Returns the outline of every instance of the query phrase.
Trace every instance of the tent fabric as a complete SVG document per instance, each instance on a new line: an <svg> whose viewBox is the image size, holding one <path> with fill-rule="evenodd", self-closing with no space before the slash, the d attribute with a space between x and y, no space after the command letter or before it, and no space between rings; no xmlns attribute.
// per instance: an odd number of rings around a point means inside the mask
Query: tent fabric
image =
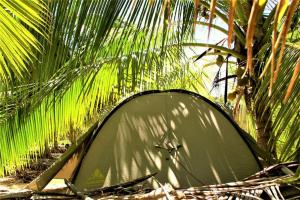
<svg viewBox="0 0 300 200"><path fill-rule="evenodd" d="M79 190L88 190L117 184L133 180L146 175L157 172L156 178L149 180L147 184L155 188L165 183L169 183L177 188L221 183L241 180L260 170L261 166L251 147L243 136L242 131L231 119L228 115L215 104L200 95L183 90L171 90L167 91L148 91L133 96L125 100L110 113L99 126L95 126L89 135L90 139L86 143L80 160L76 157L73 172L68 174L72 181ZM71 161L67 165L72 166Z"/></svg>

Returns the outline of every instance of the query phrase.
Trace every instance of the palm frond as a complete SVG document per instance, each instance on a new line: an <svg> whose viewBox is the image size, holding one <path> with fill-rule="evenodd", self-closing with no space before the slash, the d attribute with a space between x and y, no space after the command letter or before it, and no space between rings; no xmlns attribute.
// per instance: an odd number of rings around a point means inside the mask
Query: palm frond
<svg viewBox="0 0 300 200"><path fill-rule="evenodd" d="M0 164L6 168L0 170L1 174L4 170L9 171L27 164L30 155L43 152L45 141L53 141L55 136L54 133L58 133L58 137L64 136L67 132L70 122L79 127L84 127L87 120L99 112L103 107L113 103L124 97L133 93L149 89L159 89L182 88L192 90L203 91L204 83L190 71L188 63L184 64L182 60L176 60L177 50L172 48L166 51L166 59L161 63L162 61L159 53L150 51L146 54L141 53L127 56L123 55L121 58L112 59L104 64L99 64L99 69L95 71L84 70L79 73L71 73L72 79L68 88L63 93L56 90L51 89L51 93L46 96L38 106L20 109L16 111L12 118L1 124L0 133L2 137L0 146L1 156ZM68 78L64 72L58 79ZM146 62L139 63L138 59L146 61ZM30 115L26 114L30 111Z"/></svg>
<svg viewBox="0 0 300 200"><path fill-rule="evenodd" d="M284 0L280 0L277 6L274 18L273 32L272 45L272 52L275 52L275 46L277 38L277 30L278 26L277 26L281 19L288 5L288 1ZM272 75L274 73L275 65L275 53L273 53L271 59L272 59L271 64L271 71ZM274 81L276 81L278 74L277 72L274 76ZM271 88L273 84L271 79L270 91L272 90Z"/></svg>
<svg viewBox="0 0 300 200"><path fill-rule="evenodd" d="M47 6L42 0L32 0L16 1L2 0L0 3L0 78L2 83L9 85L13 82L16 77L19 80L29 77L30 73L31 65L36 59L37 52L42 52L42 47L35 36L34 32L47 39L48 35L48 29L49 15L47 10Z"/></svg>
<svg viewBox="0 0 300 200"><path fill-rule="evenodd" d="M188 69L182 66L186 65L183 59L184 53L179 44L190 36L193 23L194 3L190 1L180 0L165 5L165 1L139 1L135 2L130 0L106 1L72 0L74 1L53 1L48 5L53 16L52 23L51 45L43 38L39 38L45 50L45 55L39 55L39 62L34 63L36 67L32 73L31 79L24 83L15 85L13 90L2 90L1 95L1 106L0 117L2 122L0 126L1 144L1 166L6 166L5 170L27 164L30 155L34 152L41 153L44 147L45 141L53 141L54 132L64 136L71 121L79 126L84 125L85 120L90 116L98 112L101 107L131 93L153 88L158 89L166 89L172 87L181 87L199 90L202 86L197 83L190 83L195 79ZM181 81L174 81L177 76L181 76ZM14 157L9 156L13 151ZM3 167L0 172L3 173Z"/></svg>
<svg viewBox="0 0 300 200"><path fill-rule="evenodd" d="M297 8L299 4L299 1L292 1L290 6L288 9L285 23L284 24L283 29L280 34L279 38L282 38L282 42L281 47L279 54L278 60L276 66L276 70L274 76L274 80L276 80L279 72L285 47L288 31L290 28L291 23L293 18L294 13L295 13ZM283 15L282 10L281 13L277 14ZM271 82L272 84L272 80L271 78ZM273 55L275 54L274 52ZM280 17L282 17L281 15Z"/></svg>
<svg viewBox="0 0 300 200"><path fill-rule="evenodd" d="M233 31L234 21L234 17L237 4L237 0L231 0L230 3L229 15L228 22L228 45L229 49L231 47L232 39Z"/></svg>
<svg viewBox="0 0 300 200"><path fill-rule="evenodd" d="M247 64L246 71L248 71L251 76L253 73L253 63L252 59L253 59L253 42L256 25L259 18L259 15L260 17L265 6L267 1L265 0L255 0L253 3L251 10L251 12L248 23L246 39L247 58Z"/></svg>
<svg viewBox="0 0 300 200"><path fill-rule="evenodd" d="M297 80L300 70L300 57L299 57L295 67L294 72L288 87L286 94L284 98L284 99L285 104L288 100L288 99L291 95L293 89Z"/></svg>
<svg viewBox="0 0 300 200"><path fill-rule="evenodd" d="M271 107L273 111L272 116L268 119L273 121L273 132L270 141L270 146L273 150L277 148L278 156L277 154L278 159L283 161L293 159L297 158L296 157L299 146L299 128L300 123L299 119L300 107L299 91L300 87L299 81L295 82L294 89L291 94L291 95L285 105L282 101L287 93L281 91L287 91L288 86L293 74L294 67L294 63L296 63L300 55L299 49L287 47L285 51L284 56L282 62L282 72L278 76L278 80L274 84L274 88L277 88L273 92L271 96L268 95L270 79L271 79L270 74L266 75L259 88L256 97L256 101L261 102L257 105L261 105L259 109L263 110L267 107ZM298 76L295 80L299 80Z"/></svg>
<svg viewBox="0 0 300 200"><path fill-rule="evenodd" d="M214 16L215 13L217 0L211 0L210 5L210 13L209 18L208 33L208 39L210 35L211 26Z"/></svg>

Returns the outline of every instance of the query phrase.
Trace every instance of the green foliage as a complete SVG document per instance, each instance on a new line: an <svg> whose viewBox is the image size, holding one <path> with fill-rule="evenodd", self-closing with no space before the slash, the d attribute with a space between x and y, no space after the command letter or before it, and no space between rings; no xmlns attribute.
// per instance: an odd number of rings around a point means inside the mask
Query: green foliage
<svg viewBox="0 0 300 200"><path fill-rule="evenodd" d="M253 97L244 105L244 98L234 102L234 109L239 111L235 117L241 124L244 128L255 134L256 130L255 125L256 106L259 106L258 110L262 113L266 112L266 109L271 108L272 115L268 116L273 125L268 151L273 152L277 149L277 160L282 161L299 159L300 146L299 139L299 131L300 121L298 116L300 111L299 98L299 75L296 79L294 87L290 98L286 104L282 103L284 98L299 56L299 19L300 7L296 8L286 39L287 41L280 72L277 80L271 79L274 72L268 70L265 77L261 79L258 78L266 67L266 64L271 60L272 44L272 39L274 37L274 20L278 21L278 25L276 28L278 37L286 25L287 20L291 19L283 10L290 7L296 3L295 1L291 2L285 1L289 4L279 8L280 17L275 19L275 12L279 2L267 1L264 7L258 9L263 9L256 13L257 23L256 27L252 27L248 26L250 13L254 8L249 1L238 1L235 10L236 15L234 16L235 20L233 30L235 37L234 49L228 49L224 46L200 43L185 43L186 46L205 46L222 51L215 54L226 53L231 55L236 58L236 68L241 69L238 74L238 85L236 89L237 93L235 95L236 99L242 96L249 98L251 92ZM253 55L250 56L253 63L254 74L250 79L248 74L249 70L244 68L249 60L249 48L245 47L246 40L249 44L249 40L246 36L247 29L252 29L254 40L250 42L253 47ZM231 1L219 0L216 6L216 13L219 18L228 24L229 6ZM276 50L275 63L279 62L279 53L282 46L284 36ZM208 2L202 2L203 7L209 8ZM274 88L270 96L270 85ZM248 61L242 57L248 56ZM255 85L250 83L255 81Z"/></svg>
<svg viewBox="0 0 300 200"><path fill-rule="evenodd" d="M2 0L0 6L0 25L0 76L2 81L0 87L0 175L6 170L11 170L27 163L29 156L33 153L40 154L43 150L45 141L52 141L55 131L62 135L66 133L70 122L80 126L104 106L133 93L148 89L186 88L191 90L202 91L204 85L200 78L198 71L191 68L184 55L184 47L205 47L217 49L216 55L230 55L236 58L236 65L244 69L248 58L253 58L254 80L258 82L253 100L261 102L261 111L269 106L272 110L273 132L269 142L270 150L279 149L278 158L282 161L299 158L299 89L299 76L288 103L283 105L282 101L299 54L299 7L292 20L280 73L270 97L268 93L272 75L268 74L260 81L258 77L267 62L271 57L274 18L277 2L269 1L257 13L257 28L253 28L254 39L252 44L246 36L247 26L252 6L248 1L237 1L233 27L234 49L218 45L194 42L192 38L194 19L200 19L200 24L211 26L199 14L205 9L210 9L210 1L201 1L199 12L195 13L194 0L177 0L173 1L159 0L138 1L126 0L52 0L47 3L51 16L45 10L46 6L38 0L10 1ZM226 23L228 22L230 0L217 0L215 14ZM245 83L238 88L239 96L255 88L249 87L248 75ZM286 17L282 17L278 24L278 31L282 30ZM245 47L246 43L253 45L253 57ZM224 27L210 26L224 32ZM243 105L249 110L253 109L253 105ZM244 127L253 126L246 123ZM45 37L50 32L49 36Z"/></svg>
<svg viewBox="0 0 300 200"><path fill-rule="evenodd" d="M107 1L74 0L62 1L57 0L49 2L49 7L53 17L51 21L51 36L48 41L44 37L36 36L44 50L44 54L37 55L38 59L33 63L34 67L31 72L29 78L23 81L15 82L12 88L2 88L0 106L0 153L0 175L3 175L4 170L9 171L27 164L30 156L40 154L44 149L45 141L53 141L54 131L60 136L66 135L70 122L79 127L83 125L104 106L111 104L132 93L150 89L184 88L198 90L203 89L203 84L197 76L189 70L189 65L184 56L184 51L178 44L186 38L190 38L192 24L184 23L193 17L193 2L180 0L174 1L169 5L165 5L165 1L157 1L153 4L149 1L133 1L129 0ZM183 21L175 25L170 24L168 20Z"/></svg>
<svg viewBox="0 0 300 200"><path fill-rule="evenodd" d="M43 50L41 45L34 35L38 34L43 37L47 38L48 34L48 21L49 15L45 4L40 0L27 0L19 1L1 0L0 3L0 79L3 84L11 85L15 78L19 80L27 78L30 74L31 64L36 60L37 52L41 52Z"/></svg>
<svg viewBox="0 0 300 200"><path fill-rule="evenodd" d="M300 120L299 116L300 110L300 98L299 94L300 84L298 80L295 86L294 90L290 98L285 105L282 100L286 94L281 91L286 91L292 75L294 64L300 56L300 49L296 49L291 47L286 47L285 54L283 59L281 68L282 72L278 77L278 81L275 82L274 88L277 88L273 91L271 96L268 95L270 75L266 76L262 82L257 94L256 101L261 102L261 105L268 105L272 107L273 113L269 120L273 120L273 128L272 137L271 150L277 149L278 155L278 159L281 161L287 161L292 160L299 159L300 137L299 131L300 129ZM258 109L264 110L265 106Z"/></svg>

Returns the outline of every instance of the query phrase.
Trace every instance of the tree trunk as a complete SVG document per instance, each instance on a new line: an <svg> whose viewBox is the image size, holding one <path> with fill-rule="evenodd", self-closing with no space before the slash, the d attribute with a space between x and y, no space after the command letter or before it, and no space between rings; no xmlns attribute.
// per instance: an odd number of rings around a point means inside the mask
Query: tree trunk
<svg viewBox="0 0 300 200"><path fill-rule="evenodd" d="M76 136L77 132L73 125L73 123L71 120L70 122L68 134L68 138L72 145L73 144L76 142Z"/></svg>
<svg viewBox="0 0 300 200"><path fill-rule="evenodd" d="M256 108L261 105L255 105L256 111L255 116L255 120L257 136L257 143L260 148L265 151L268 152L270 151L269 142L272 130L272 123L269 118L270 118L271 114L271 110L269 107L264 109L266 110L263 112Z"/></svg>
<svg viewBox="0 0 300 200"><path fill-rule="evenodd" d="M237 88L244 88L239 90L244 97L245 97L245 101L248 112L250 112L255 120L256 128L257 143L260 148L268 153L270 150L270 138L272 131L272 123L269 119L271 115L271 111L270 107L266 107L266 105L261 105L261 102L255 102L256 93L255 92L260 80L258 78L249 77L248 75L242 76L237 74ZM241 43L237 40L235 40L235 50L246 57L247 57L247 51ZM241 69L245 69L246 67L247 60L238 60L239 66ZM259 73L258 71L259 69L260 63L255 63L254 68L255 74L254 76L258 77ZM259 48L256 45L256 48L253 48L253 55L256 55ZM275 153L275 149L274 151L273 153Z"/></svg>
<svg viewBox="0 0 300 200"><path fill-rule="evenodd" d="M43 156L45 158L52 158L52 156L50 148L48 144L48 141L45 141L45 148Z"/></svg>
<svg viewBox="0 0 300 200"><path fill-rule="evenodd" d="M58 135L56 131L54 133L54 149L58 149L59 148L58 145Z"/></svg>

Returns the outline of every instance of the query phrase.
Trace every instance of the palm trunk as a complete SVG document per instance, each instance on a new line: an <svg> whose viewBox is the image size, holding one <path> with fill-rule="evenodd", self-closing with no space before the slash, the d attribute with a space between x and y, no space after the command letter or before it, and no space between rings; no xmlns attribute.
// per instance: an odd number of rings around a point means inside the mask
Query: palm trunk
<svg viewBox="0 0 300 200"><path fill-rule="evenodd" d="M54 133L54 149L58 149L59 148L58 141L58 135L56 131Z"/></svg>
<svg viewBox="0 0 300 200"><path fill-rule="evenodd" d="M77 134L75 129L73 125L73 123L74 122L70 121L70 125L68 133L68 138L71 143L72 144L76 143L76 134Z"/></svg>
<svg viewBox="0 0 300 200"><path fill-rule="evenodd" d="M242 78L238 76L238 87L244 88L243 91L248 112L252 113L256 125L256 129L257 143L260 148L265 151L268 152L270 149L269 145L272 131L272 123L269 119L272 113L270 107L265 107L268 105L261 105L261 102L256 102L255 99L256 94L255 89L259 84L259 79L255 79L247 76ZM245 48L240 44L237 39L235 42L235 50L247 57L247 52ZM246 64L246 60L238 60L238 63L244 63L238 67L245 69ZM255 47L257 48L253 48L253 55L257 55L255 51L260 48ZM261 66L257 62L254 66L254 70L258 70L256 66ZM255 75L258 76L259 72L256 72Z"/></svg>
<svg viewBox="0 0 300 200"><path fill-rule="evenodd" d="M48 141L45 141L45 148L43 156L45 158L51 158L52 156L51 151L49 146Z"/></svg>
<svg viewBox="0 0 300 200"><path fill-rule="evenodd" d="M272 123L269 119L269 118L271 115L271 110L268 106L268 108L266 108L264 112L256 110L255 117L254 115L255 120L257 136L257 143L259 147L263 150L267 152L271 149L269 147L269 142L272 130ZM255 107L259 106L260 105L256 105Z"/></svg>

